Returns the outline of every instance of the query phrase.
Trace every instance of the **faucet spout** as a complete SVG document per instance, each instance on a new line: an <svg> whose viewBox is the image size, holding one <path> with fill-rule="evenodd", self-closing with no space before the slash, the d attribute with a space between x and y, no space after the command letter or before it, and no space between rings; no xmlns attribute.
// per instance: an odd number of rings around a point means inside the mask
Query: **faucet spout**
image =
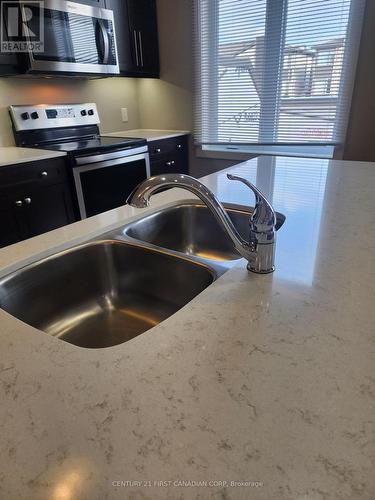
<svg viewBox="0 0 375 500"><path fill-rule="evenodd" d="M203 184L199 180L187 175L179 174L165 174L149 178L137 186L127 199L128 204L137 208L148 207L151 196L164 188L173 187L187 190L196 195L211 211L230 238L235 248L248 262L248 269L253 272L260 273L268 273L274 270L275 231L276 219L275 212L270 204L258 189L246 180L238 177L228 175L229 180L239 180L252 189L256 197L256 204L254 212L250 218L249 241L245 240L239 233L217 197Z"/></svg>

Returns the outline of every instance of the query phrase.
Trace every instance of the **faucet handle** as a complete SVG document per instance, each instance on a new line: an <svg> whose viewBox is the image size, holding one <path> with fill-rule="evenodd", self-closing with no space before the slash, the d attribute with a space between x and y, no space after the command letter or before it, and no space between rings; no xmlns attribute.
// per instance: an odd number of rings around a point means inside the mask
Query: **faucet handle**
<svg viewBox="0 0 375 500"><path fill-rule="evenodd" d="M251 189L255 195L256 203L254 211L250 219L253 230L258 233L266 233L275 230L276 222L276 215L274 210L271 204L263 194L257 187L247 180L241 177L229 174L226 175L229 180L236 180L241 182Z"/></svg>

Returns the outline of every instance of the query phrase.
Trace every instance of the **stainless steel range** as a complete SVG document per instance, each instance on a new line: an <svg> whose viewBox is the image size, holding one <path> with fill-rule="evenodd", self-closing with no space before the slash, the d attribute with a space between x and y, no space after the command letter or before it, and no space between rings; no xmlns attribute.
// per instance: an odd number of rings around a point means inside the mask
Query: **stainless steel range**
<svg viewBox="0 0 375 500"><path fill-rule="evenodd" d="M95 103L80 104L15 106L9 108L15 139L17 146L63 151L67 153L77 197L77 209L81 218L86 218L123 205L127 197L139 183L150 176L150 164L147 143L145 139L112 137L106 137L100 135L98 126L100 122L97 108Z"/></svg>

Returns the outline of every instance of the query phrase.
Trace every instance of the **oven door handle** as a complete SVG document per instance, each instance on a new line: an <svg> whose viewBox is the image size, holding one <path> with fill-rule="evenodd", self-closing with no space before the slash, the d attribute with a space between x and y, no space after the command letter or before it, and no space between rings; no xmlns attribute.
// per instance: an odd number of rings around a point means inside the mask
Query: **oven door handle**
<svg viewBox="0 0 375 500"><path fill-rule="evenodd" d="M73 167L73 172L78 174L87 171L100 169L132 162L142 160L146 160L146 165L148 164L149 158L148 152L143 154L133 155L116 159L112 159L104 161L94 163L82 164L79 166Z"/></svg>
<svg viewBox="0 0 375 500"><path fill-rule="evenodd" d="M124 158L133 157L142 153L148 153L148 148L146 144L145 146L135 147L131 147L128 149L122 149L114 151L107 153L93 153L89 155L77 155L75 158L75 162L77 166L91 164L105 161L106 160L113 160L119 158L126 159Z"/></svg>

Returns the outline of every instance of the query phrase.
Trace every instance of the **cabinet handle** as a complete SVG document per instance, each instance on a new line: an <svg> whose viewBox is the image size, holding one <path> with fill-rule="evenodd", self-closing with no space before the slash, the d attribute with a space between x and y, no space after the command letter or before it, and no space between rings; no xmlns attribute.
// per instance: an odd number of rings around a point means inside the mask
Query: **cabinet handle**
<svg viewBox="0 0 375 500"><path fill-rule="evenodd" d="M160 148L156 148L155 151L157 153L161 153L161 149Z"/></svg>
<svg viewBox="0 0 375 500"><path fill-rule="evenodd" d="M138 68L139 66L139 60L138 47L137 34L136 30L133 30L134 42L136 58L136 64Z"/></svg>
<svg viewBox="0 0 375 500"><path fill-rule="evenodd" d="M23 203L21 200L17 200L15 203L16 206L18 207L22 207Z"/></svg>
<svg viewBox="0 0 375 500"><path fill-rule="evenodd" d="M46 171L42 171L40 175L43 177L47 177L48 176L48 172Z"/></svg>
<svg viewBox="0 0 375 500"><path fill-rule="evenodd" d="M142 38L141 31L139 31L138 34L139 41L140 57L141 66L143 67L144 66L143 55L143 49Z"/></svg>
<svg viewBox="0 0 375 500"><path fill-rule="evenodd" d="M175 163L175 161L171 160L172 161L168 161L166 162L166 166L167 166L169 167L174 165Z"/></svg>
<svg viewBox="0 0 375 500"><path fill-rule="evenodd" d="M181 150L182 149L182 145L180 144L178 144L177 147L178 150Z"/></svg>
<svg viewBox="0 0 375 500"><path fill-rule="evenodd" d="M32 201L30 197L26 197L24 200L24 202L26 205L30 205Z"/></svg>

